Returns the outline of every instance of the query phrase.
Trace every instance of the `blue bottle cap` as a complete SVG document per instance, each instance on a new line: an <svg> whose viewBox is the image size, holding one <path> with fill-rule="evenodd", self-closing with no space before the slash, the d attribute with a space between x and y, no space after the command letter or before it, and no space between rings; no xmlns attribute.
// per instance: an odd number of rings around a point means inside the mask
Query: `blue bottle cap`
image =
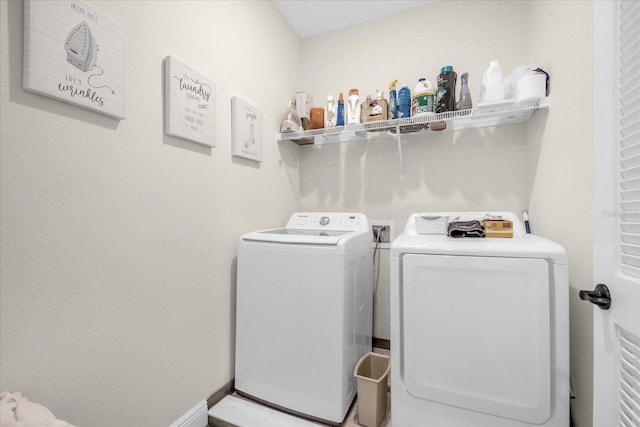
<svg viewBox="0 0 640 427"><path fill-rule="evenodd" d="M453 67L449 65L445 66L444 65L441 69L441 73L444 73L453 71Z"/></svg>

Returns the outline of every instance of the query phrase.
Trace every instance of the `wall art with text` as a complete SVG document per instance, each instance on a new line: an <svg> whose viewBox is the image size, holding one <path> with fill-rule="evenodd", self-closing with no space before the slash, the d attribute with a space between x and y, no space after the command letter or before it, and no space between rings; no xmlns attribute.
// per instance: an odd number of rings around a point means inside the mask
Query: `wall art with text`
<svg viewBox="0 0 640 427"><path fill-rule="evenodd" d="M125 119L125 79L126 37L124 28L105 15L79 1L45 0L25 0L24 29L23 88L28 91L53 98L120 119Z"/></svg>
<svg viewBox="0 0 640 427"><path fill-rule="evenodd" d="M180 62L171 56L166 56L165 61L165 134L180 137L197 143L211 147L215 146L215 83L206 77Z"/></svg>

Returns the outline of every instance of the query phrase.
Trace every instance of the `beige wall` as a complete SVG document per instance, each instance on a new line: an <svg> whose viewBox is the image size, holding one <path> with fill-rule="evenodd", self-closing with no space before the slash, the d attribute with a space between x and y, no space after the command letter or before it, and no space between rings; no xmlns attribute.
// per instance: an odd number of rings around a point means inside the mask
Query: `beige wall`
<svg viewBox="0 0 640 427"><path fill-rule="evenodd" d="M385 19L303 41L303 88L314 96L317 105L323 105L326 95L359 87L361 98L387 86L395 78L413 88L419 76L434 82L441 66L452 64L459 74L468 70L472 99L477 102L481 77L491 59L498 59L506 76L517 65L535 63L552 73L552 108L535 113L529 124L436 135L405 137L402 144L406 177L400 180L395 139L364 141L304 148L301 153L301 200L304 209L362 211L373 219L392 219L399 234L409 214L421 211L456 210L529 210L533 231L564 245L569 254L571 287L571 371L578 398L572 403L577 427L591 426L592 339L591 307L577 301L577 290L591 288L592 265L591 210L592 172L592 61L593 3L584 1L524 2L447 1L430 5ZM376 299L374 336L389 339L389 295L388 264L382 263Z"/></svg>
<svg viewBox="0 0 640 427"><path fill-rule="evenodd" d="M372 219L393 219L398 234L411 212L443 210L530 210L533 231L563 243L569 252L571 280L572 375L578 398L573 404L577 427L591 426L591 310L575 301L577 289L591 288L591 76L592 2L453 1L436 3L389 18L299 42L270 2L187 2L183 1L89 2L127 27L127 119L118 121L21 90L22 33L22 1L0 0L1 168L0 389L23 392L50 407L59 417L84 426L167 425L232 378L236 241L241 232L283 224L290 213L298 209L363 211ZM472 97L477 103L479 83L490 59L498 58L506 75L516 65L535 62L552 72L552 108L535 114L530 124L403 138L404 180L400 179L395 139L387 139L310 148L272 141L287 102L296 89L309 91L321 106L326 95L358 87L363 97L397 78L412 88L421 75L434 82L441 66L452 64L458 73L469 71ZM171 54L213 79L218 87L216 147L211 150L162 134L162 58ZM238 96L264 110L264 161L261 165L230 157L230 97ZM383 250L376 302L374 336L389 339L388 251ZM570 211L572 221L555 221Z"/></svg>
<svg viewBox="0 0 640 427"><path fill-rule="evenodd" d="M402 147L405 178L400 177L398 152L394 138L304 148L301 153L301 200L304 209L364 211L371 219L393 220L398 235L402 230L409 215L415 212L450 210L511 210L519 212L528 204L526 128L524 124L459 132L404 137ZM363 99L368 94L375 96L376 89L384 89L387 97L389 83L397 78L413 90L420 76L435 84L442 65L452 65L459 75L467 71L473 101L477 103L482 76L492 59L498 59L506 76L515 66L532 61L527 51L527 6L527 2L454 1L440 2L380 20L303 41L303 87L313 95L317 105L322 105L327 95L358 88ZM382 264L376 304L374 336L389 339L388 262ZM345 54L335 55L338 47ZM388 257L388 250L383 250L383 255Z"/></svg>
<svg viewBox="0 0 640 427"><path fill-rule="evenodd" d="M537 58L552 74L552 107L547 115L536 116L528 124L530 209L533 231L558 242L566 248L569 260L570 292L571 373L576 395L572 408L576 427L592 426L593 334L592 305L579 300L578 290L593 288L593 160L593 13L593 3L585 1L535 2L530 2L529 44L532 57Z"/></svg>
<svg viewBox="0 0 640 427"><path fill-rule="evenodd" d="M25 393L32 400L45 404L59 417L79 426L167 426L233 378L235 262L238 235L246 231L281 225L298 206L298 146L275 143L274 138L290 96L295 91L300 57L300 42L270 2L103 1L87 3L127 27L126 120L120 121L22 90L23 2L3 0L0 4L1 81L1 214L0 389ZM162 59L171 54L216 82L216 147L211 149L163 135ZM264 161L260 165L230 156L230 97L239 96L264 112Z"/></svg>

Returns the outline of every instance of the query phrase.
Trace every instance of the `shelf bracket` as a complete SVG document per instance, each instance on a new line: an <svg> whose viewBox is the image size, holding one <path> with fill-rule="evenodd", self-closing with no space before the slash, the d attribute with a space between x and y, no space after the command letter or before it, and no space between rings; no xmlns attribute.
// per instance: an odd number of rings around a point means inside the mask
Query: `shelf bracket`
<svg viewBox="0 0 640 427"><path fill-rule="evenodd" d="M404 180L405 176L404 173L404 169L402 151L401 139L400 126L396 125L397 147L399 160L400 176L400 180Z"/></svg>

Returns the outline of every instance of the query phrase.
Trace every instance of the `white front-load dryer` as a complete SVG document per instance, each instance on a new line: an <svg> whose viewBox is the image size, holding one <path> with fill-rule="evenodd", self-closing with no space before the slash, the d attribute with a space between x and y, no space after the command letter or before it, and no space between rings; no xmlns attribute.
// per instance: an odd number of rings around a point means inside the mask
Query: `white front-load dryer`
<svg viewBox="0 0 640 427"><path fill-rule="evenodd" d="M373 288L371 236L367 216L357 213L295 213L284 228L253 232L240 236L237 272L235 388L241 394L283 410L334 424L341 424L357 392L353 369L361 357L371 350Z"/></svg>
<svg viewBox="0 0 640 427"><path fill-rule="evenodd" d="M391 377L392 425L398 427L456 426L519 427L536 425L564 427L569 426L569 339L567 255L564 249L554 242L526 233L517 216L508 212L490 212L513 222L514 238L451 238L446 235L447 218L465 220L484 218L485 212L437 212L412 214L402 234L391 243Z"/></svg>

